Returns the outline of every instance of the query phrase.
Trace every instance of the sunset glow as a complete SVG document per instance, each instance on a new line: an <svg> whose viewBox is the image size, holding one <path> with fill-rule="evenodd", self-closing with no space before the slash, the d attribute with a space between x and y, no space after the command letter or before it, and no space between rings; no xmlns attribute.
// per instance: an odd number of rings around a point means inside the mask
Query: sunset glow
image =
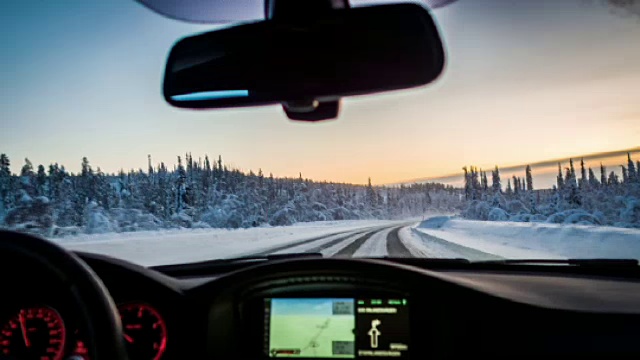
<svg viewBox="0 0 640 360"><path fill-rule="evenodd" d="M637 20L612 14L604 7L579 0L514 1L484 0L461 1L434 12L447 48L448 60L444 75L434 83L421 89L344 100L339 120L310 125L288 121L279 107L253 108L205 112L172 109L160 95L161 78L167 53L177 38L212 27L189 25L165 19L130 0L98 2L70 1L72 11L63 11L52 5L35 6L35 0L10 0L1 4L3 11L16 14L4 23L2 45L11 52L2 58L4 90L1 111L3 134L0 151L12 157L12 169L18 172L26 156L35 164L59 163L77 172L83 155L105 172L146 167L148 153L156 163L174 164L177 156L189 152L196 158L221 155L227 164L239 168L286 176L355 183L391 184L414 179L436 179L460 172L462 165L473 165L489 169L626 149L638 149L640 134L640 25ZM41 40L42 34L51 36L51 41Z"/></svg>

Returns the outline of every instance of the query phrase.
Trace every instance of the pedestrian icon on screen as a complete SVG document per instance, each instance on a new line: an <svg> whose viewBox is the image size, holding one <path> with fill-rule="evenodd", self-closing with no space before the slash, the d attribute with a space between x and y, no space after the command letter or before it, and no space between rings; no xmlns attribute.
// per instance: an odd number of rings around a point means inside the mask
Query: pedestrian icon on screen
<svg viewBox="0 0 640 360"><path fill-rule="evenodd" d="M381 321L377 319L371 321L371 328L368 333L369 338L370 336L371 344L371 348L378 348L378 338L381 334L377 327L381 325Z"/></svg>

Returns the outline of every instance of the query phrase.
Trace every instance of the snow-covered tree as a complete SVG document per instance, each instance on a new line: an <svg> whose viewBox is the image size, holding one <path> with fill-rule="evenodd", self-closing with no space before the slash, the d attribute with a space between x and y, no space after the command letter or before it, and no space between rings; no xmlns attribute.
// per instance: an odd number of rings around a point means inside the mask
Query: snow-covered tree
<svg viewBox="0 0 640 360"><path fill-rule="evenodd" d="M570 161L570 165L565 175L565 186L571 189L574 187L578 187L576 173L574 166L573 160L571 158Z"/></svg>
<svg viewBox="0 0 640 360"><path fill-rule="evenodd" d="M595 188L599 186L600 184L597 179L595 174L591 167L589 167L588 172L588 181L589 185L591 188Z"/></svg>
<svg viewBox="0 0 640 360"><path fill-rule="evenodd" d="M486 193L488 190L489 185L488 184L488 180L486 172L482 171L481 176L482 189L483 193Z"/></svg>
<svg viewBox="0 0 640 360"><path fill-rule="evenodd" d="M4 217L6 211L10 206L11 184L12 180L10 168L10 161L9 157L5 154L0 154L0 223Z"/></svg>
<svg viewBox="0 0 640 360"><path fill-rule="evenodd" d="M627 168L628 174L628 178L630 182L640 182L640 178L638 177L638 173L633 160L632 159L630 153L628 153L628 163Z"/></svg>
<svg viewBox="0 0 640 360"><path fill-rule="evenodd" d="M38 168L36 176L37 195L40 196L44 196L48 193L47 188L47 175L45 169L43 165L39 165Z"/></svg>
<svg viewBox="0 0 640 360"><path fill-rule="evenodd" d="M588 185L588 183L584 159L582 158L580 163L581 169L581 176L579 184L579 187L582 188Z"/></svg>
<svg viewBox="0 0 640 360"><path fill-rule="evenodd" d="M532 191L534 190L533 185L533 180L532 173L530 165L527 165L526 168L526 181L527 191Z"/></svg>
<svg viewBox="0 0 640 360"><path fill-rule="evenodd" d="M21 169L21 173L20 174L21 177L29 177L34 176L34 169L31 161L27 158L25 158L25 163Z"/></svg>
<svg viewBox="0 0 640 360"><path fill-rule="evenodd" d="M492 173L492 189L494 193L498 193L502 192L502 188L500 174L498 166L496 166L494 171Z"/></svg>
<svg viewBox="0 0 640 360"><path fill-rule="evenodd" d="M526 175L524 179L514 176L508 181L506 194L508 199L502 200L498 192L492 197L484 196L481 201L475 200L469 201L466 209L462 212L462 216L476 220L525 221L541 221L553 223L608 225L640 228L640 200L640 187L632 180L628 170L629 164L633 161L629 155L626 164L621 166L625 182L621 182L616 173L611 171L608 177L604 165L600 163L601 182L592 169L587 167L581 159L581 178L577 180L571 161L565 169L564 174L560 163L557 178L559 186L554 186L552 190L531 190L528 184L532 175L529 166L526 170ZM638 167L634 165L636 177L638 173ZM513 188L510 181L513 180Z"/></svg>
<svg viewBox="0 0 640 360"><path fill-rule="evenodd" d="M560 190L564 189L565 185L563 176L562 171L562 167L561 163L558 163L558 167L557 184L557 188Z"/></svg>
<svg viewBox="0 0 640 360"><path fill-rule="evenodd" d="M21 169L20 176L20 185L21 189L25 191L26 194L32 197L36 195L37 191L36 180L36 176L32 162L27 158L25 158L25 163Z"/></svg>
<svg viewBox="0 0 640 360"><path fill-rule="evenodd" d="M606 169L602 163L600 163L600 184L601 182L602 186L606 186L608 182L607 179L607 174Z"/></svg>

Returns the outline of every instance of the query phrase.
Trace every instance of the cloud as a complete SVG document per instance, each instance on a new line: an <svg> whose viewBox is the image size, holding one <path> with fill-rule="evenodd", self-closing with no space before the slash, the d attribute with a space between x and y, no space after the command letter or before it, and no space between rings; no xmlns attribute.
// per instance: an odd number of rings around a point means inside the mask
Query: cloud
<svg viewBox="0 0 640 360"><path fill-rule="evenodd" d="M533 168L537 168L553 166L557 166L558 163L568 163L570 159L578 160L579 159L583 159L586 161L600 160L619 156L623 156L629 153L640 153L640 146L629 149L596 153L559 158L541 161L533 163L508 166L504 167L500 167L501 172L508 172L521 170L523 168L527 165L529 165ZM459 173L440 176L416 179L399 182L393 184L406 184L424 182L443 182L448 183L450 182L461 181L462 175L462 171ZM488 171L493 170L490 167Z"/></svg>

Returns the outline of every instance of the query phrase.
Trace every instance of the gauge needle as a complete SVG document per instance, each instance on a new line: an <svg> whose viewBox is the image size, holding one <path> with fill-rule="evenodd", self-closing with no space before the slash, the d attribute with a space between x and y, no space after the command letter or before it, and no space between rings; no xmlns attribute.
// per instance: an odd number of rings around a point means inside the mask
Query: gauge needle
<svg viewBox="0 0 640 360"><path fill-rule="evenodd" d="M26 322L24 315L25 314L21 311L19 314L19 320L23 337L24 343L27 348L31 347L31 343L27 335Z"/></svg>
<svg viewBox="0 0 640 360"><path fill-rule="evenodd" d="M123 334L126 341L132 344L134 343L134 339L128 335L127 334Z"/></svg>

